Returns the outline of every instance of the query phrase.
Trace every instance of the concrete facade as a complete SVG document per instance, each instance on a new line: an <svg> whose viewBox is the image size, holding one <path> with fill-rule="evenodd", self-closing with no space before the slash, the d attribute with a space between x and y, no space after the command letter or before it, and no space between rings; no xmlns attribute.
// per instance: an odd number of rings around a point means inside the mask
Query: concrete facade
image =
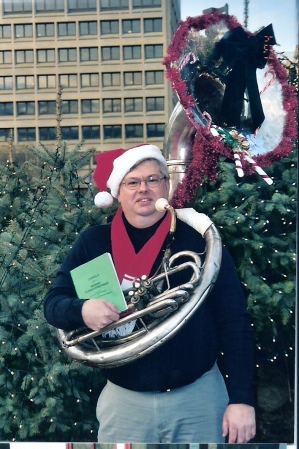
<svg viewBox="0 0 299 449"><path fill-rule="evenodd" d="M62 139L68 142L70 147L84 139L84 146L93 147L98 151L105 151L116 148L128 148L144 142L156 144L162 149L164 130L176 101L171 90L169 81L165 79L162 61L180 18L179 0L1 0L0 8L0 145L1 153L7 155L11 132L13 150L21 154L27 145L34 145L41 141L50 147L56 144L56 120L60 121ZM57 114L57 100L60 85L62 89L59 120Z"/></svg>

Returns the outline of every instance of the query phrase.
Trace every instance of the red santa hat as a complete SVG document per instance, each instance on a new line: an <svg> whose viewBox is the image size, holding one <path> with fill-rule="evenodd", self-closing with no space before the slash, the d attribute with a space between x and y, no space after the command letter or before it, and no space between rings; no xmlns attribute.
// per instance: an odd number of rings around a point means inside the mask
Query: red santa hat
<svg viewBox="0 0 299 449"><path fill-rule="evenodd" d="M161 162L167 170L167 163L160 150L157 146L147 144L143 144L128 150L120 149L113 150L102 153L96 154L96 168L93 177L99 189L99 193L95 197L94 201L97 206L103 208L111 206L113 202L113 197L116 198L118 194L120 185L124 177L130 170L133 166L144 159L153 158ZM111 193L107 192L106 187L108 187Z"/></svg>

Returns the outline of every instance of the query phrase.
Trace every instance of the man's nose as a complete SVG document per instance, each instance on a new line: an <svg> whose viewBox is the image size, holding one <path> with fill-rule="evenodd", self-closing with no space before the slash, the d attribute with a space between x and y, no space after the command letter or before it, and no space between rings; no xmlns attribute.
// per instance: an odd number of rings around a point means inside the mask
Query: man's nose
<svg viewBox="0 0 299 449"><path fill-rule="evenodd" d="M139 191L144 191L148 190L148 187L145 180L141 180L141 181L138 188Z"/></svg>

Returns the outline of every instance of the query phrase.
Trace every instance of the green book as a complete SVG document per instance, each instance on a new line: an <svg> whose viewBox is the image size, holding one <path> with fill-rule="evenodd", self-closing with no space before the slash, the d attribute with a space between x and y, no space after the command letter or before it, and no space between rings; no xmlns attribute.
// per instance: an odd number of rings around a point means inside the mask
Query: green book
<svg viewBox="0 0 299 449"><path fill-rule="evenodd" d="M79 299L101 298L111 302L121 311L127 310L127 305L119 283L113 262L110 253L104 253L103 255L99 256L88 262L81 265L70 271L71 276Z"/></svg>

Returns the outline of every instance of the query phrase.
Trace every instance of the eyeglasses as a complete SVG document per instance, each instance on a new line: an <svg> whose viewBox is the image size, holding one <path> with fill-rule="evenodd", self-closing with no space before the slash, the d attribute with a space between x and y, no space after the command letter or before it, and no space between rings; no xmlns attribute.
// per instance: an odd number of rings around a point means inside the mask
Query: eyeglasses
<svg viewBox="0 0 299 449"><path fill-rule="evenodd" d="M161 178L157 175L154 174L149 176L145 179L135 178L128 178L126 182L121 183L121 185L125 185L128 189L132 190L136 190L141 184L143 181L148 187L153 188L158 187L163 179L166 179L166 176L165 176Z"/></svg>

